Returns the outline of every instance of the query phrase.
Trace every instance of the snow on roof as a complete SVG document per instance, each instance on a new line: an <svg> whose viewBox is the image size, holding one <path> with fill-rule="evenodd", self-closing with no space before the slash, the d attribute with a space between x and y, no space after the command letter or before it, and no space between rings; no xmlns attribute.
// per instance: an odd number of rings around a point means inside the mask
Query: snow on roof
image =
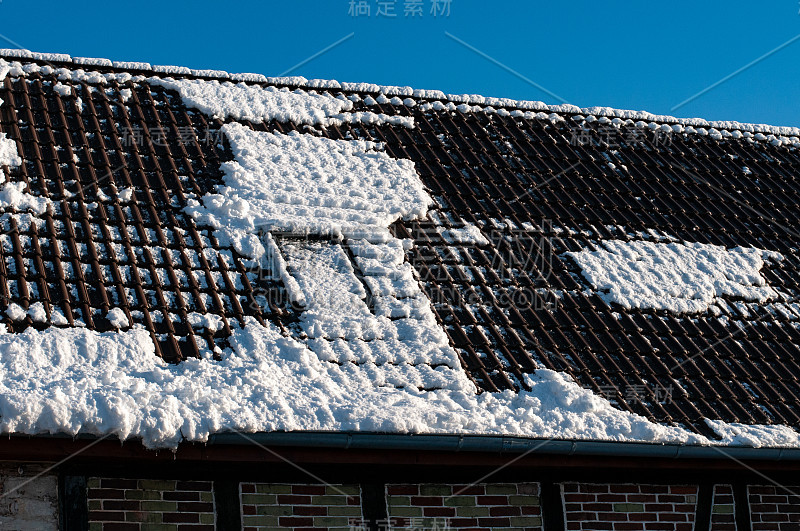
<svg viewBox="0 0 800 531"><path fill-rule="evenodd" d="M287 89L248 85L243 82L236 84L208 80L164 79L155 77L148 80L151 84L157 84L178 91L186 104L198 109L209 115L223 119L229 118L259 122L275 119L282 122L291 122L301 124L339 125L343 122L390 123L413 128L413 118L398 116L391 117L368 112L353 113L345 112L352 109L354 103L343 96L334 97L326 93L314 94L299 89L291 92Z"/></svg>
<svg viewBox="0 0 800 531"><path fill-rule="evenodd" d="M415 89L409 87L385 86L366 83L349 83L332 80L309 80L301 76L285 77L267 77L260 74L233 74L218 70L200 70L171 66L152 66L147 63L125 62L111 62L116 68L140 71L150 71L174 75L188 75L247 82L294 86L298 88L339 88L344 91L441 101L454 104L453 108L465 112L507 112L506 108L516 110L518 114L526 118L532 118L542 114L573 114L577 120L604 118L648 124L672 124L690 133L727 135L733 132L750 136L761 135L757 139L786 144L800 144L800 128L796 127L743 123L732 121L711 121L700 118L681 118L665 115L658 115L645 111L625 110L598 106L582 108L570 104L550 105L540 101L517 100L491 97L473 94L446 94L437 90ZM46 54L17 49L0 49L0 56L49 62L107 66L109 60L80 58L76 60L65 54Z"/></svg>
<svg viewBox="0 0 800 531"><path fill-rule="evenodd" d="M627 308L647 308L657 310L667 310L676 314L689 314L707 312L723 295L761 303L780 298L779 293L767 283L761 272L765 259L780 260L784 258L778 253L751 248L726 249L720 246L690 242L686 243L608 240L600 243L596 249L568 253L582 269L582 273L605 302L613 302Z"/></svg>
<svg viewBox="0 0 800 531"><path fill-rule="evenodd" d="M712 444L711 440L680 427L663 425L614 407L608 400L581 387L568 375L541 367L524 377L525 390L478 394L404 254L416 244L388 230L398 220L423 219L434 204L412 161L390 156L381 144L360 140L335 140L307 134L257 131L233 121L220 127L231 149L232 160L222 163L223 183L203 195L187 192L185 213L214 230L212 236L281 280L292 301L300 307L297 327L291 331L246 315L231 323L227 349L201 349L201 356L172 366L157 358L153 335L129 320L130 312L117 300L105 317L118 332L101 332L80 327L27 328L19 334L0 329L0 426L9 433L114 433L122 437L141 437L148 447L174 446L182 440L204 440L217 431L340 430L417 433L498 434L553 438ZM764 302L779 295L760 274L764 259L779 257L756 249L728 249L702 244L605 241L602 248L571 253L598 290L609 290L606 299L630 307L692 312L705 310L722 294ZM326 125L356 122L411 126L414 120L365 112L352 113L354 99L226 81L135 76L124 72L105 73L37 65L8 64L0 59L0 73L22 76L38 70L64 79L97 83L137 81L176 90L185 104L218 119L260 122L271 120L302 125ZM714 422L708 424L722 439L712 443L800 447L800 434L785 426L752 426ZM453 95L447 102L426 102L426 109L445 110L499 112L492 107L512 107L516 112L587 113L574 107ZM415 107L410 98L441 98L441 93L392 87L269 79L265 82L385 93L363 103ZM48 199L24 193L23 182L7 184L0 194L0 208L41 222L53 206ZM440 224L435 231L446 241L485 247L490 242L476 225L445 229ZM12 303L6 312L13 321L48 322L47 310L39 302L26 309ZM602 109L591 112L619 118L665 121L712 128L712 123ZM107 67L104 61L0 51L1 56ZM194 312L186 318L212 334L222 326L220 316ZM1 136L0 155L10 168L21 165L15 142ZM113 68L154 71L145 63L112 63ZM210 71L191 71L193 76L237 79L236 75ZM157 67L155 71L172 75L187 74L180 68ZM797 130L775 128L762 130L777 135L798 134ZM244 285L248 273L235 273L231 284ZM64 316L51 311L50 322L63 323ZM749 133L763 126L734 126ZM133 200L124 189L117 200Z"/></svg>

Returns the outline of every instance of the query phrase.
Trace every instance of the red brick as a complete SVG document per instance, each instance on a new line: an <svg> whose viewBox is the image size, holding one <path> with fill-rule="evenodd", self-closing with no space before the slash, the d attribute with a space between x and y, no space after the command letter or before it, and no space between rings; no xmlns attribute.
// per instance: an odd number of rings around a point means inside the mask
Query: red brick
<svg viewBox="0 0 800 531"><path fill-rule="evenodd" d="M497 506L493 507L490 507L489 511L491 516L517 516L521 515L521 508L517 506Z"/></svg>
<svg viewBox="0 0 800 531"><path fill-rule="evenodd" d="M615 523L613 527L614 531L626 531L630 530L633 531L637 531L644 530L644 524L637 522L619 522Z"/></svg>
<svg viewBox="0 0 800 531"><path fill-rule="evenodd" d="M89 511L89 521L103 522L101 521L124 522L125 520L125 516L124 512L118 511Z"/></svg>
<svg viewBox="0 0 800 531"><path fill-rule="evenodd" d="M485 496L477 496L476 499L477 505L508 505L508 500L507 496L497 495L487 495Z"/></svg>
<svg viewBox="0 0 800 531"><path fill-rule="evenodd" d="M478 518L479 526L492 527L510 527L510 520L507 518L491 518L482 517Z"/></svg>
<svg viewBox="0 0 800 531"><path fill-rule="evenodd" d="M645 511L654 512L668 511L673 511L673 504L655 503L648 503L644 505Z"/></svg>
<svg viewBox="0 0 800 531"><path fill-rule="evenodd" d="M452 517L456 515L455 508L449 507L423 507L423 516L428 517Z"/></svg>
<svg viewBox="0 0 800 531"><path fill-rule="evenodd" d="M105 510L113 510L134 511L139 510L140 506L140 502L135 500L102 500L102 508Z"/></svg>
<svg viewBox="0 0 800 531"><path fill-rule="evenodd" d="M103 478L101 478L100 483L101 488L124 489L137 489L138 485L138 481L134 479Z"/></svg>
<svg viewBox="0 0 800 531"><path fill-rule="evenodd" d="M88 493L87 495L89 499L118 499L122 500L125 499L124 494L124 490L120 489L113 489L94 488L88 489Z"/></svg>
<svg viewBox="0 0 800 531"><path fill-rule="evenodd" d="M596 500L586 500L586 501L609 502L613 503L626 502L633 502L637 501L633 498L645 498L649 499L649 497L645 495L639 495L631 494L633 495L617 494L600 494L596 496ZM645 501L644 499L639 501Z"/></svg>
<svg viewBox="0 0 800 531"><path fill-rule="evenodd" d="M243 505L242 508L242 513L246 515L255 515L256 513L256 506L254 505Z"/></svg>
<svg viewBox="0 0 800 531"><path fill-rule="evenodd" d="M748 489L749 493L754 494L775 494L776 490L774 486L749 486Z"/></svg>
<svg viewBox="0 0 800 531"><path fill-rule="evenodd" d="M570 521L597 521L597 513L579 511L571 512L567 511L567 519Z"/></svg>
<svg viewBox="0 0 800 531"><path fill-rule="evenodd" d="M411 506L440 506L444 505L445 497L435 496L411 496Z"/></svg>
<svg viewBox="0 0 800 531"><path fill-rule="evenodd" d="M581 508L585 511L610 511L612 508L611 504L605 503L584 503Z"/></svg>
<svg viewBox="0 0 800 531"><path fill-rule="evenodd" d="M199 514L195 513L162 513L162 519L164 523L199 523Z"/></svg>
<svg viewBox="0 0 800 531"><path fill-rule="evenodd" d="M688 521L688 515L684 513L658 513L658 521L680 522L684 522Z"/></svg>
<svg viewBox="0 0 800 531"><path fill-rule="evenodd" d="M473 518L454 518L449 520L450 528L472 528L478 526L478 520Z"/></svg>
<svg viewBox="0 0 800 531"><path fill-rule="evenodd" d="M665 503L685 503L687 497L680 495L667 495L663 494L657 496L658 502Z"/></svg>
<svg viewBox="0 0 800 531"><path fill-rule="evenodd" d="M774 503L779 504L788 502L788 497L785 495L762 495L761 498L761 502L766 503Z"/></svg>
<svg viewBox="0 0 800 531"><path fill-rule="evenodd" d="M635 485L623 484L621 485L610 485L610 492L615 493L627 493L636 494L640 493L640 485Z"/></svg>
<svg viewBox="0 0 800 531"><path fill-rule="evenodd" d="M213 483L208 481L176 481L176 490L203 491L211 491L212 489Z"/></svg>
<svg viewBox="0 0 800 531"><path fill-rule="evenodd" d="M669 486L659 485L640 485L640 489L642 493L661 494L665 494L669 493Z"/></svg>
<svg viewBox="0 0 800 531"><path fill-rule="evenodd" d="M296 495L282 494L277 496L277 500L279 505L296 505L301 504L306 505L310 505L312 500L311 496L307 495Z"/></svg>
<svg viewBox="0 0 800 531"><path fill-rule="evenodd" d="M327 507L321 506L294 506L293 512L295 516L327 516Z"/></svg>
<svg viewBox="0 0 800 531"><path fill-rule="evenodd" d="M390 495L415 495L419 494L419 485L387 485L387 493Z"/></svg>
<svg viewBox="0 0 800 531"><path fill-rule="evenodd" d="M215 531L214 525L178 525L178 531Z"/></svg>
<svg viewBox="0 0 800 531"><path fill-rule="evenodd" d="M750 508L751 512L758 513L772 513L777 512L777 505L771 504L751 504Z"/></svg>
<svg viewBox="0 0 800 531"><path fill-rule="evenodd" d="M607 521L611 522L622 521L627 521L627 513L603 512L605 513L597 513L597 519L601 521Z"/></svg>
<svg viewBox="0 0 800 531"><path fill-rule="evenodd" d="M789 520L788 515L781 513L776 512L774 513L764 513L760 514L762 522L786 522Z"/></svg>
<svg viewBox="0 0 800 531"><path fill-rule="evenodd" d="M252 484L244 483L242 484L241 485L241 491L244 493L254 493L256 492L256 488L255 484Z"/></svg>

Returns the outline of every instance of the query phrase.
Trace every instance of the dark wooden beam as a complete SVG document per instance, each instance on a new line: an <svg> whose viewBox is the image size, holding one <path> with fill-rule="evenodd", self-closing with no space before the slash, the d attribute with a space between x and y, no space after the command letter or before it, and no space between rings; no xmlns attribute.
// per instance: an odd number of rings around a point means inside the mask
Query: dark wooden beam
<svg viewBox="0 0 800 531"><path fill-rule="evenodd" d="M239 482L235 480L227 480L223 479L214 481L213 487L216 516L216 529L219 531L238 529L242 528Z"/></svg>
<svg viewBox="0 0 800 531"><path fill-rule="evenodd" d="M563 501L562 488L560 484L549 482L544 482L540 484L540 507L541 507L544 531L565 531L565 510Z"/></svg>
<svg viewBox="0 0 800 531"><path fill-rule="evenodd" d="M737 530L751 530L751 517L748 493L748 487L746 483L733 483L733 492L735 512L735 520Z"/></svg>
<svg viewBox="0 0 800 531"><path fill-rule="evenodd" d="M388 510L387 506L385 484L379 483L366 483L360 485L361 491L361 501L363 518L366 524L371 531L379 531L387 527L381 523L386 522L388 517Z"/></svg>
<svg viewBox="0 0 800 531"><path fill-rule="evenodd" d="M169 450L155 451L144 448L139 442L97 441L84 439L21 437L12 437L0 440L0 461L55 462L65 461L58 469L71 475L113 474L120 477L148 475L159 476L169 475L260 480L270 471L277 473L285 469L297 476L297 469L346 477L353 483L411 481L443 474L469 482L486 473L501 469L496 478L515 480L536 477L538 481L595 481L610 477L620 481L646 482L655 477L666 483L704 482L712 474L717 482L763 481L762 473L777 481L791 481L800 471L800 461L746 461L727 459L665 459L606 456L528 455L470 452L455 452L420 450L380 450L273 446L267 451L256 445L223 445L183 444L174 452Z"/></svg>
<svg viewBox="0 0 800 531"><path fill-rule="evenodd" d="M696 506L694 531L709 531L711 528L711 521L713 506L713 500L714 484L702 483L699 486Z"/></svg>
<svg viewBox="0 0 800 531"><path fill-rule="evenodd" d="M59 474L58 480L59 498L59 525L60 531L88 531L89 527L89 523L87 493L87 484L85 476Z"/></svg>

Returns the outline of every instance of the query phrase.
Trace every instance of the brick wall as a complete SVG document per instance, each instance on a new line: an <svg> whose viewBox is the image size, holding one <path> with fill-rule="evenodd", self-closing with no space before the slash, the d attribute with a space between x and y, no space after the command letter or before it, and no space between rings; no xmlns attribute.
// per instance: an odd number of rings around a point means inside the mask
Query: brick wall
<svg viewBox="0 0 800 531"><path fill-rule="evenodd" d="M87 478L87 498L91 531L137 531L146 529L150 531L214 531L215 515L212 482L205 481L150 480L140 479Z"/></svg>
<svg viewBox="0 0 800 531"><path fill-rule="evenodd" d="M620 484L614 485L566 483L562 486L568 530L648 530L671 531L692 531L698 490L696 486L671 486Z"/></svg>
<svg viewBox="0 0 800 531"><path fill-rule="evenodd" d="M394 527L403 527L431 529L438 525L440 530L446 522L451 530L468 529L495 529L522 528L534 530L541 529L542 522L539 495L539 485L534 483L521 484L479 484L475 486L435 484L411 485L386 485L388 513Z"/></svg>
<svg viewBox="0 0 800 531"><path fill-rule="evenodd" d="M43 472L44 467L37 465L13 465L0 468L0 529L26 530L58 530L58 484L56 476L52 474L37 475Z"/></svg>
<svg viewBox="0 0 800 531"><path fill-rule="evenodd" d="M793 496L792 493L800 494L800 486L781 487L777 486L749 486L748 491L748 497L750 506L752 527L754 531L766 530L771 531L800 531L800 496Z"/></svg>
<svg viewBox="0 0 800 531"><path fill-rule="evenodd" d="M713 493L712 503L711 524L711 531L736 531L733 491L731 485L715 485Z"/></svg>
<svg viewBox="0 0 800 531"><path fill-rule="evenodd" d="M319 528L349 531L351 523L359 522L362 518L360 490L358 485L328 485L241 483L240 487L242 522L244 529L248 531L269 528L293 529L306 528Z"/></svg>

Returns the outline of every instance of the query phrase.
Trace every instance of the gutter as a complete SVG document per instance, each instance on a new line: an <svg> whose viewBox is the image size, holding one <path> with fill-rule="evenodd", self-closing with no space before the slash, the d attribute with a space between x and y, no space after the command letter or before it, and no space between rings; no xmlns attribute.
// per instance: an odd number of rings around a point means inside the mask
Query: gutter
<svg viewBox="0 0 800 531"><path fill-rule="evenodd" d="M760 448L736 446L712 446L605 441L574 441L502 436L381 434L358 432L271 432L250 434L230 433L218 433L210 436L207 444L212 446L239 445L286 446L343 449L397 450L549 455L633 457L671 459L728 459L774 461L800 461L800 448Z"/></svg>

